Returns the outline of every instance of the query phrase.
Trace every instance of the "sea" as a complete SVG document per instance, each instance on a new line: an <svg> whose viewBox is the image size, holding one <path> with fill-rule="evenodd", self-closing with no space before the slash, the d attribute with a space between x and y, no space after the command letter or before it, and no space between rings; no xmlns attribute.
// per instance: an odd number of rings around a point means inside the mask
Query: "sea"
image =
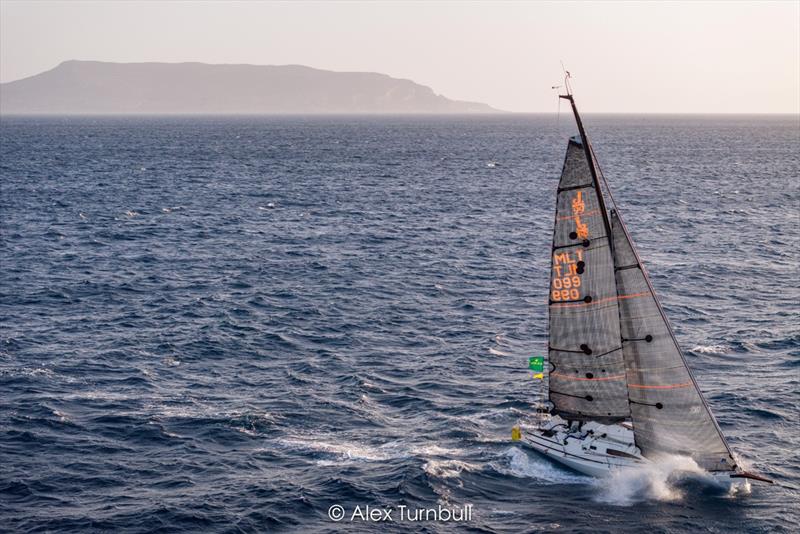
<svg viewBox="0 0 800 534"><path fill-rule="evenodd" d="M793 116L586 115L585 123L601 165L697 381L731 446L746 466L776 481L726 493L699 480L670 476L668 465L602 481L568 470L510 440L512 425L533 420L542 385L527 368L529 356L546 355L548 274L555 194L573 118L562 114L469 116L81 117L2 117L0 130L0 532L376 532L795 533L800 531L800 257L800 118Z"/></svg>

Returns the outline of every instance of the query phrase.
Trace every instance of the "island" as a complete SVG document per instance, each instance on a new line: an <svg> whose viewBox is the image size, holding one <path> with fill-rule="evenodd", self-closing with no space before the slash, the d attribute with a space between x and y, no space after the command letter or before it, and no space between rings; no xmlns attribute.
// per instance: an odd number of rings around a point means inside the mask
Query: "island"
<svg viewBox="0 0 800 534"><path fill-rule="evenodd" d="M69 60L48 71L16 81L0 84L0 114L356 114L460 114L501 112L486 104L452 100L437 94L429 87L411 81L373 72L338 72L297 65L266 66L239 64L169 63L121 63Z"/></svg>

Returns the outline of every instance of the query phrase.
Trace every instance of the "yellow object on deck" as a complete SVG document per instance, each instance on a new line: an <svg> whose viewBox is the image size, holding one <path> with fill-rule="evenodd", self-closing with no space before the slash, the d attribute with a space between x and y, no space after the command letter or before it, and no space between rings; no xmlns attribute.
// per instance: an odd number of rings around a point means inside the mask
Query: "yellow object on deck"
<svg viewBox="0 0 800 534"><path fill-rule="evenodd" d="M511 432L511 437L512 441L517 441L521 440L521 430L519 426L513 426Z"/></svg>
<svg viewBox="0 0 800 534"><path fill-rule="evenodd" d="M543 373L536 373L538 374L534 374L533 377L535 379L543 379Z"/></svg>

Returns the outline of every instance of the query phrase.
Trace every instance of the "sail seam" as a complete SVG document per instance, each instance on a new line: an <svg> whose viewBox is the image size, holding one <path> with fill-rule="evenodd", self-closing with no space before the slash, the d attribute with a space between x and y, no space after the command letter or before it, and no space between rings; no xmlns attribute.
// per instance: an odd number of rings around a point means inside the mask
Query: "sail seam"
<svg viewBox="0 0 800 534"><path fill-rule="evenodd" d="M581 215L581 217L590 217L600 215L600 214L599 210L591 210ZM557 220L561 221L570 220L574 220L574 216L570 215L568 216L557 217Z"/></svg>
<svg viewBox="0 0 800 534"><path fill-rule="evenodd" d="M565 379L569 380L584 381L602 381L617 380L625 378L626 374L615 375L607 377L593 378L574 377L566 375L559 373L551 373L550 377L556 377Z"/></svg>
<svg viewBox="0 0 800 534"><path fill-rule="evenodd" d="M581 350L576 350L560 349L552 347L548 347L548 350L552 351L563 352L581 354L585 354L585 352Z"/></svg>
<svg viewBox="0 0 800 534"><path fill-rule="evenodd" d="M560 349L552 347L547 347L550 351L571 353L578 354L582 354L586 355L585 351L581 350L574 350ZM599 358L615 352L619 351L623 349L623 347L619 347L598 355L593 356L593 358Z"/></svg>
<svg viewBox="0 0 800 534"><path fill-rule="evenodd" d="M556 394L585 400L585 396L576 395L572 394L564 393L557 391L556 391L551 388L550 390L549 390L551 394L555 393Z"/></svg>
<svg viewBox="0 0 800 534"><path fill-rule="evenodd" d="M652 385L632 384L628 383L628 387L632 388L641 389L672 389L688 387L692 385L692 382L687 382L679 384L659 385Z"/></svg>
<svg viewBox="0 0 800 534"><path fill-rule="evenodd" d="M568 191L585 188L594 187L594 183L588 183L590 184L571 186L557 189L557 194L559 194L563 192Z"/></svg>
<svg viewBox="0 0 800 534"><path fill-rule="evenodd" d="M649 295L646 291L642 293L633 294L627 295L621 295L609 297L586 303L561 303L563 304L555 303L551 304L551 306L564 307L585 307L608 302L640 297Z"/></svg>
<svg viewBox="0 0 800 534"><path fill-rule="evenodd" d="M633 373L638 373L659 371L672 370L683 369L683 366L669 366L667 367L632 367L627 370Z"/></svg>
<svg viewBox="0 0 800 534"><path fill-rule="evenodd" d="M552 250L556 250L571 247L584 246L583 243L572 243L574 244L569 244L556 246L554 245ZM592 241L594 241L607 238L608 236L604 235L603 236L599 236L592 239Z"/></svg>

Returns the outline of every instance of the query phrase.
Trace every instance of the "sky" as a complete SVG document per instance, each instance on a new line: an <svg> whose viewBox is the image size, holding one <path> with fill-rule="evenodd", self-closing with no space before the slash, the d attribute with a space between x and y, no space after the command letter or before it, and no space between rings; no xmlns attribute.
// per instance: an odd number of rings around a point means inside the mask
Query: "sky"
<svg viewBox="0 0 800 534"><path fill-rule="evenodd" d="M35 75L70 59L128 62L158 61L169 62L244 63L266 65L299 64L328 70L380 72L432 87L435 92L453 99L483 102L507 111L555 112L559 103L551 86L563 84L562 62L573 75L572 87L583 112L702 113L800 113L800 0L718 2L338 2L60 1L28 1L0 0L0 83Z"/></svg>

